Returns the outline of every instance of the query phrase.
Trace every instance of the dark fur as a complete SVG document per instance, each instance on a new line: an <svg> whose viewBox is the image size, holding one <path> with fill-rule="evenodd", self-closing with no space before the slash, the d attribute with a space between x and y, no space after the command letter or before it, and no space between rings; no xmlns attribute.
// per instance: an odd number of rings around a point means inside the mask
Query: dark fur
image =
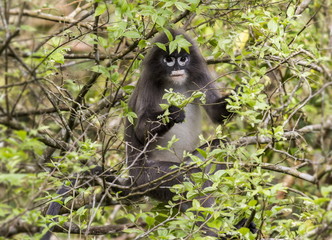
<svg viewBox="0 0 332 240"><path fill-rule="evenodd" d="M127 153L128 165L135 164L133 165L141 164L136 156L141 155L138 159L144 159L145 153L141 154L149 139L147 135L153 135L156 133L162 136L167 130L173 126L176 121L171 121L165 125L158 123L157 116L161 115L163 112L159 105L161 103L165 88L174 87L166 84L164 79L166 74L165 67L160 63L159 58L168 54L157 46L153 46L149 53L144 60L143 65L142 74L132 95L129 102L129 107L137 114L138 118L133 126L127 120L125 134L125 140L128 145ZM213 122L220 123L231 114L226 108L227 104L226 99L228 96L222 98L216 86L212 80L206 64L195 43L187 36L182 32L171 30L173 36L181 34L193 45L190 48L190 67L187 69L189 77L185 87L187 91L199 90L205 92L206 96L206 104L202 105ZM166 44L169 42L166 34L160 34L154 41ZM157 122L160 126L159 131L155 129ZM151 150L148 146L147 152ZM146 124L152 122L156 124ZM163 161L168 161L164 159Z"/></svg>
<svg viewBox="0 0 332 240"><path fill-rule="evenodd" d="M62 206L60 203L56 202L52 202L49 207L46 213L46 215L54 216L59 214L60 210L61 210ZM48 240L51 238L52 234L53 227L52 227L45 233L46 234L42 236L41 240ZM70 192L70 188L66 187L67 186L62 186L56 193L60 195L67 193L65 192ZM53 218L53 221L57 221L57 218Z"/></svg>
<svg viewBox="0 0 332 240"><path fill-rule="evenodd" d="M126 122L125 139L127 146L127 161L132 179L130 183L134 188L138 188L147 195L164 202L171 200L174 195L169 189L172 186L183 182L185 175L189 175L193 172L201 171L198 169L191 169L188 173L184 170L178 172L158 183L150 183L153 181L175 170L171 166L181 166L181 162L168 161L167 159L151 159L149 153L154 150L155 145L149 141L157 140L162 138L164 134L176 124L183 121L182 116L179 119L171 117L169 123L163 125L157 117L163 113L159 105L162 101L162 97L165 92L164 89L171 87L177 89L177 86L171 84L165 80L167 73L159 58L168 55L168 53L154 45L144 60L143 65L142 74L132 95L129 102L129 106L138 116L134 124ZM179 34L183 34L188 41L193 45L190 48L190 63L186 70L189 76L185 84L179 90L191 92L197 90L204 92L206 96L206 103L203 107L213 122L220 123L232 114L226 108L227 105L226 98L221 96L216 86L212 80L206 64L195 43L187 36L181 32L170 30L174 37ZM205 196L200 199L201 204L206 207L210 207L214 203L214 199L210 196ZM154 41L168 44L168 37L164 34L160 34ZM190 207L190 203L181 204L181 210L184 211ZM207 235L216 236L212 229L206 228ZM206 186L211 185L207 181ZM192 131L192 129L187 129L187 131ZM191 151L184 148L183 150ZM179 109L179 112L184 111Z"/></svg>

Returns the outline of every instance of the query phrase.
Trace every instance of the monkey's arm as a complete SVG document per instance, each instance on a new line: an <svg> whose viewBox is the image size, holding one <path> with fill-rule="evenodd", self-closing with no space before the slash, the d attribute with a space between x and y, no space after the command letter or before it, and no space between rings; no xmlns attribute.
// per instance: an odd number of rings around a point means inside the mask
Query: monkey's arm
<svg viewBox="0 0 332 240"><path fill-rule="evenodd" d="M217 123L221 123L226 119L231 116L232 116L233 113L227 110L227 106L228 104L227 99L230 99L231 94L221 97L221 95L215 90L210 90L206 92L206 104L202 106L204 107L207 113L213 122Z"/></svg>
<svg viewBox="0 0 332 240"><path fill-rule="evenodd" d="M175 106L170 106L168 110L170 114L168 115L169 120L167 123L163 123L161 119L157 117L164 115L165 111L148 112L152 110L148 110L138 118L138 121L135 127L135 133L140 142L144 143L151 138L156 135L161 136L165 134L169 129L173 127L175 123L179 123L183 122L185 118L185 114L183 110Z"/></svg>

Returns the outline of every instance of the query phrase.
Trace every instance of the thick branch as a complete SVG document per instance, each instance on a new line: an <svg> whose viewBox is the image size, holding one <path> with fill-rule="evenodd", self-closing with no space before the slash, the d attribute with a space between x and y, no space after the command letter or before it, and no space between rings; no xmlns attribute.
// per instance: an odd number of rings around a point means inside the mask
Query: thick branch
<svg viewBox="0 0 332 240"><path fill-rule="evenodd" d="M35 11L31 10L25 10L27 9L23 10L23 16L27 16L37 18L55 22L71 24L72 23L77 23L77 20L70 17L63 17L50 14L43 13L39 10ZM18 15L20 14L20 10L18 9L11 9L9 12L10 15ZM80 21L80 26L90 29L92 29L92 24L81 22Z"/></svg>
<svg viewBox="0 0 332 240"><path fill-rule="evenodd" d="M296 9L295 13L296 15L300 15L308 6L311 2L311 0L303 0L300 4Z"/></svg>
<svg viewBox="0 0 332 240"><path fill-rule="evenodd" d="M9 128L15 130L23 130L30 133L32 136L38 138L38 140L45 144L46 145L54 148L59 149L66 151L70 150L71 148L72 147L68 144L60 140L55 139L48 136L46 132L42 131L37 131L37 134L35 131L31 131L31 130L25 127L15 120L13 119L9 120L6 118L0 118L0 124L1 124L8 127Z"/></svg>
<svg viewBox="0 0 332 240"><path fill-rule="evenodd" d="M310 133L316 131L321 131L322 129L331 130L332 130L332 116L329 116L327 120L326 120L324 124L319 124L309 125L302 128L298 130L288 131L284 133L280 141L282 140L286 140L295 139L301 137L301 133L302 134ZM255 144L267 144L272 142L273 141L277 141L271 137L267 136L251 136L247 137L243 137L238 140L234 141L233 141L229 144L237 147Z"/></svg>
<svg viewBox="0 0 332 240"><path fill-rule="evenodd" d="M91 226L88 228L84 229L80 229L79 226L66 222L68 223L64 223L62 227L56 227L53 232L68 232L70 228L70 233L75 234L79 234L98 235L105 235L107 234L120 232L126 229L138 227L137 226L136 224L113 225L97 226Z"/></svg>
<svg viewBox="0 0 332 240"><path fill-rule="evenodd" d="M70 234L77 234L100 235L104 235L108 234L121 232L126 229L133 228L137 227L137 224L123 224L99 226L92 226L86 229L82 229L74 223L66 222L61 226L55 226L53 232L66 233L70 230ZM27 233L31 234L36 233L41 231L41 229L34 225L24 222L20 219L19 219L13 223L9 226L5 225L0 226L0 235L8 238L20 233ZM140 226L144 227L144 223Z"/></svg>

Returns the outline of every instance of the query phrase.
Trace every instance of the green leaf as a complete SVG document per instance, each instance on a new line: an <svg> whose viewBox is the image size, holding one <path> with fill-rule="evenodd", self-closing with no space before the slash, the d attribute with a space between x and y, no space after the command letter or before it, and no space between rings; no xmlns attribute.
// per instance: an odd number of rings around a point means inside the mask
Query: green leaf
<svg viewBox="0 0 332 240"><path fill-rule="evenodd" d="M178 10L183 11L191 9L190 8L188 5L182 2L177 2L179 1L175 2L175 5Z"/></svg>
<svg viewBox="0 0 332 240"><path fill-rule="evenodd" d="M91 69L93 72L100 73L106 77L110 79L111 79L111 76L108 68L102 65L95 65L97 66L93 66Z"/></svg>
<svg viewBox="0 0 332 240"><path fill-rule="evenodd" d="M307 220L302 224L300 225L298 230L301 235L303 235L307 233L313 229L315 227L311 220Z"/></svg>
<svg viewBox="0 0 332 240"><path fill-rule="evenodd" d="M68 198L67 196L63 202L65 205L71 200L73 199L73 196L68 196Z"/></svg>
<svg viewBox="0 0 332 240"><path fill-rule="evenodd" d="M155 45L160 48L166 52L167 51L166 48L165 44L157 42L156 41Z"/></svg>
<svg viewBox="0 0 332 240"><path fill-rule="evenodd" d="M332 192L332 185L330 186L322 186L321 188L321 192L323 196L324 197L328 197Z"/></svg>
<svg viewBox="0 0 332 240"><path fill-rule="evenodd" d="M83 216L88 210L88 208L87 210L85 206L82 207L77 210L77 215L79 216Z"/></svg>
<svg viewBox="0 0 332 240"><path fill-rule="evenodd" d="M200 208L200 203L197 199L193 199L192 204L194 209L196 209Z"/></svg>
<svg viewBox="0 0 332 240"><path fill-rule="evenodd" d="M132 38L140 38L141 36L139 32L135 31L128 31L123 34L125 37Z"/></svg>
<svg viewBox="0 0 332 240"><path fill-rule="evenodd" d="M50 55L50 59L54 60L55 62L63 64L65 60L64 57L64 55L59 51L57 51L55 52Z"/></svg>
<svg viewBox="0 0 332 240"><path fill-rule="evenodd" d="M145 222L150 226L153 226L155 222L155 218L148 216L145 218Z"/></svg>
<svg viewBox="0 0 332 240"><path fill-rule="evenodd" d="M146 40L142 39L141 39L138 44L139 48L143 49L143 48L147 47L148 44Z"/></svg>
<svg viewBox="0 0 332 240"><path fill-rule="evenodd" d="M189 53L189 48L192 44L187 40L185 39L183 35L177 35L174 41L171 41L169 44L169 49L170 53L174 52L177 49L178 52L180 52L182 48L183 49L188 53Z"/></svg>
<svg viewBox="0 0 332 240"><path fill-rule="evenodd" d="M94 16L99 16L105 12L107 8L107 5L103 2L99 2L97 8L95 10Z"/></svg>
<svg viewBox="0 0 332 240"><path fill-rule="evenodd" d="M174 52L177 48L177 43L174 41L173 41L169 43L169 52L170 54Z"/></svg>
<svg viewBox="0 0 332 240"><path fill-rule="evenodd" d="M127 229L121 230L126 233L131 233L140 234L144 231L137 229L133 228L129 228Z"/></svg>
<svg viewBox="0 0 332 240"><path fill-rule="evenodd" d="M160 106L162 110L165 110L169 108L169 104L162 104L158 105Z"/></svg>
<svg viewBox="0 0 332 240"><path fill-rule="evenodd" d="M179 141L179 139L175 136L177 135L173 135L170 141L168 141L167 148L170 149L175 142Z"/></svg>
<svg viewBox="0 0 332 240"><path fill-rule="evenodd" d="M132 222L135 222L136 219L134 215L132 214L126 214L124 217L128 219Z"/></svg>
<svg viewBox="0 0 332 240"><path fill-rule="evenodd" d="M275 33L278 29L278 23L273 19L271 19L268 23L268 28L270 31Z"/></svg>
<svg viewBox="0 0 332 240"><path fill-rule="evenodd" d="M0 176L0 183L9 183L14 186L21 186L25 179L26 179L27 175L28 174L18 174L20 173L11 174L1 173Z"/></svg>
<svg viewBox="0 0 332 240"><path fill-rule="evenodd" d="M109 43L107 39L99 36L97 38L99 45L100 45L104 48L107 48L109 45Z"/></svg>
<svg viewBox="0 0 332 240"><path fill-rule="evenodd" d="M247 228L241 227L243 228L238 229L238 233L239 232L243 235L245 235L249 233L251 231Z"/></svg>
<svg viewBox="0 0 332 240"><path fill-rule="evenodd" d="M158 16L155 20L156 24L162 27L165 25L168 19L163 16Z"/></svg>
<svg viewBox="0 0 332 240"><path fill-rule="evenodd" d="M295 11L295 10L294 6L289 6L287 10L287 14L286 12L288 18L292 17L294 15Z"/></svg>
<svg viewBox="0 0 332 240"><path fill-rule="evenodd" d="M136 113L132 112L128 112L126 115L128 120L131 124L134 124L134 119L137 119L137 117Z"/></svg>
<svg viewBox="0 0 332 240"><path fill-rule="evenodd" d="M252 207L256 206L257 202L257 200L252 199L248 204L248 206Z"/></svg>
<svg viewBox="0 0 332 240"><path fill-rule="evenodd" d="M203 157L204 158L208 157L207 156L207 155L206 151L198 148L196 149Z"/></svg>
<svg viewBox="0 0 332 240"><path fill-rule="evenodd" d="M173 39L174 39L172 34L171 33L168 29L164 29L164 33L165 33L169 41L173 41Z"/></svg>
<svg viewBox="0 0 332 240"><path fill-rule="evenodd" d="M29 25L20 25L20 29L26 31L30 32L34 32L38 30L33 26Z"/></svg>
<svg viewBox="0 0 332 240"><path fill-rule="evenodd" d="M321 205L326 202L328 202L332 199L328 198L318 198L314 200L314 203L317 205Z"/></svg>

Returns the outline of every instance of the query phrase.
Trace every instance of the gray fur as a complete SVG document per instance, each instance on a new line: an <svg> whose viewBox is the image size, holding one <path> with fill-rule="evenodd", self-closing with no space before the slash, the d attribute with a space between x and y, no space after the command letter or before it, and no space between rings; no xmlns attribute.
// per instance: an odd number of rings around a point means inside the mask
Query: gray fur
<svg viewBox="0 0 332 240"><path fill-rule="evenodd" d="M142 74L132 95L129 102L129 107L137 114L138 118L133 126L127 121L125 133L125 140L128 145L127 158L129 166L134 161L138 161L137 156L140 155L140 159L148 159L152 161L181 161L183 151L193 151L198 145L198 137L201 128L200 123L201 115L198 105L191 104L184 109L186 117L184 123L177 123L170 128L169 132L157 135L155 141L151 142L148 136L151 129L148 128L146 122L151 114L159 113L162 114L162 110L159 105L162 101L162 97L166 89L172 88L176 91L183 93L189 93L198 90L205 92L207 101L204 107L211 119L215 122L220 122L230 114L226 109L226 103L219 101L223 99L212 80L206 64L195 43L186 35L181 31L170 30L174 37L181 34L193 45L190 48L190 59L189 66L185 69L187 73L188 77L185 83L180 87L169 80L165 66L162 62L162 57L168 55L168 53L156 46L152 47L143 62ZM175 154L169 151L155 151L157 145L165 146L174 134L181 139L174 145L176 152ZM153 41L168 44L168 37L164 34L161 34ZM145 152L142 154L143 148Z"/></svg>

